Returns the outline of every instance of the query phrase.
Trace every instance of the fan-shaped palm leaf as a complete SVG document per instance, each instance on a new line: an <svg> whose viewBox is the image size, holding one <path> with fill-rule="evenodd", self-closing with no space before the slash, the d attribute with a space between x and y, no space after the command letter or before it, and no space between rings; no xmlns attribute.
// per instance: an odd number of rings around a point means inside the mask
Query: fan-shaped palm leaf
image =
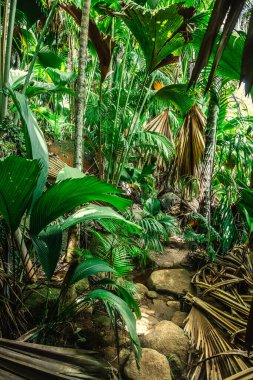
<svg viewBox="0 0 253 380"><path fill-rule="evenodd" d="M205 120L204 116L200 110L195 105L187 114L185 118L184 122L178 133L177 137L176 150L176 156L173 170L173 174L176 181L181 177L189 178L194 177L199 178L201 170L201 159L203 155L205 146L204 132Z"/></svg>
<svg viewBox="0 0 253 380"><path fill-rule="evenodd" d="M194 8L184 8L183 3L174 4L168 7L154 10L149 9L139 6L131 0L128 0L124 9L125 14L124 21L136 38L140 45L145 57L147 70L150 73L158 68L171 63L177 62L180 50L189 40L189 35L187 31L187 24L194 12Z"/></svg>

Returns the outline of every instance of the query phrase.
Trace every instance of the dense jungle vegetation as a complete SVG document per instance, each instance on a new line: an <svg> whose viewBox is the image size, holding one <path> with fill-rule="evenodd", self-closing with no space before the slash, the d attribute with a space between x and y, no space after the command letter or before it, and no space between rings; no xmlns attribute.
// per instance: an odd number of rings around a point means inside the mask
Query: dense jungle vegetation
<svg viewBox="0 0 253 380"><path fill-rule="evenodd" d="M0 361L0 379L59 379L192 380L253 379L253 199L253 2L244 0L43 0L1 0L0 5Z"/></svg>

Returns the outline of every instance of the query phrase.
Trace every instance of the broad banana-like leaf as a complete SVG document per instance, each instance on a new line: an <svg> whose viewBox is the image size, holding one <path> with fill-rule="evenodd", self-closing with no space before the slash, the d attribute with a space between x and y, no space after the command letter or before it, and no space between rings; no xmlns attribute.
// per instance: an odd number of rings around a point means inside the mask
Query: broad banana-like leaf
<svg viewBox="0 0 253 380"><path fill-rule="evenodd" d="M131 201L117 196L117 194L122 194L120 190L107 183L101 181L95 177L91 176L86 176L82 178L68 179L53 185L50 189L43 193L34 205L31 213L30 222L30 230L32 234L36 235L50 223L66 213L72 210L76 207L88 202L100 201L108 203L119 209L123 209L130 205Z"/></svg>
<svg viewBox="0 0 253 380"><path fill-rule="evenodd" d="M11 231L14 232L18 227L21 221L21 219L29 205L34 191L36 187L40 172L40 166L38 160L29 160L15 156L10 156L0 161L0 212L3 216Z"/></svg>
<svg viewBox="0 0 253 380"><path fill-rule="evenodd" d="M72 276L70 280L70 285L72 285L81 280L90 276L92 276L102 272L113 273L114 269L109 266L106 262L98 258L93 258L95 259L89 259L77 265Z"/></svg>
<svg viewBox="0 0 253 380"><path fill-rule="evenodd" d="M58 226L51 226L40 233L39 236L34 236L36 235L31 236L34 247L39 261L46 275L48 280L50 280L54 272L58 262L60 256L62 244L62 229Z"/></svg>
<svg viewBox="0 0 253 380"><path fill-rule="evenodd" d="M38 125L36 120L33 115L30 109L26 98L23 94L16 92L9 88L10 93L12 97L14 103L17 108L21 119L23 131L25 139L26 148L27 154L27 158L32 159L38 159L41 164L41 169L39 178L37 184L36 188L33 195L33 204L39 198L43 191L47 179L48 171L48 154L47 145L43 134Z"/></svg>
<svg viewBox="0 0 253 380"><path fill-rule="evenodd" d="M195 100L193 94L189 91L187 91L187 85L181 84L177 84L173 85L170 85L162 87L158 92L157 90L156 97L157 97L167 103L167 107L170 104L174 105L182 114L184 117L189 110L189 109L193 107Z"/></svg>
<svg viewBox="0 0 253 380"><path fill-rule="evenodd" d="M90 292L85 298L86 301L94 301L99 299L104 302L107 307L111 308L116 309L119 314L125 323L126 325L132 341L137 351L137 359L140 360L141 358L141 348L139 339L136 330L136 320L132 312L125 301L124 301L113 293L103 289L97 289Z"/></svg>
<svg viewBox="0 0 253 380"><path fill-rule="evenodd" d="M187 29L188 22L194 13L194 7L185 8L182 3L174 4L168 7L153 10L144 8L130 0L126 2L124 10L125 14L123 17L124 21L134 35L140 45L145 58L147 70L150 73L159 68L169 64L177 62L180 53L180 49L188 42L190 38Z"/></svg>
<svg viewBox="0 0 253 380"><path fill-rule="evenodd" d="M63 230L70 228L72 226L85 221L91 220L102 221L105 219L109 219L115 222L120 224L125 232L126 230L130 233L139 233L141 229L135 224L127 220L121 215L115 211L111 208L102 206L92 205L93 206L88 206L79 210L75 213L69 217L60 225Z"/></svg>

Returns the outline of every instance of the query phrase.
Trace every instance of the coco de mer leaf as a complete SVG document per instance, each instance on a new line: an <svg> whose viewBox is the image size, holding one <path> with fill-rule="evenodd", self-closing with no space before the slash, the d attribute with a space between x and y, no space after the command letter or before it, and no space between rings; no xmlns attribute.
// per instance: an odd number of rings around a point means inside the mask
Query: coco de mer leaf
<svg viewBox="0 0 253 380"><path fill-rule="evenodd" d="M195 100L193 94L189 91L187 91L187 85L181 84L173 84L175 85L170 85L162 87L158 92L157 90L156 97L157 97L167 103L167 107L170 104L174 105L182 114L182 116L185 116L188 111L192 108L195 102Z"/></svg>
<svg viewBox="0 0 253 380"><path fill-rule="evenodd" d="M185 8L182 3L174 4L166 8L162 8L154 10L143 8L130 0L125 4L123 20L132 32L139 43L145 57L147 70L150 73L159 68L169 64L177 62L182 47L191 39L187 29L189 20L194 14L194 7Z"/></svg>

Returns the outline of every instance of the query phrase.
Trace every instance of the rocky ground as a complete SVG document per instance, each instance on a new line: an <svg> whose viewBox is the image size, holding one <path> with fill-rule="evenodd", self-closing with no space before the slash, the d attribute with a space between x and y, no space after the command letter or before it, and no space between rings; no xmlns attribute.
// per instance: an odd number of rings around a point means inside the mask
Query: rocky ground
<svg viewBox="0 0 253 380"><path fill-rule="evenodd" d="M187 317L189 311L183 301L184 294L188 291L193 291L191 283L192 273L189 271L187 263L189 251L185 245L178 242L173 242L167 247L164 255L155 256L153 259L154 265L154 270L146 276L137 276L133 280L142 281L136 283L136 288L138 292L137 298L140 305L142 317L137 323L137 331L142 345L143 353L140 370L138 370L134 356L127 348L123 348L120 353L120 366L122 379L129 380L172 380L186 379L186 375L188 362L189 342L184 332L184 322ZM104 353L106 358L111 362L112 347L106 347Z"/></svg>

